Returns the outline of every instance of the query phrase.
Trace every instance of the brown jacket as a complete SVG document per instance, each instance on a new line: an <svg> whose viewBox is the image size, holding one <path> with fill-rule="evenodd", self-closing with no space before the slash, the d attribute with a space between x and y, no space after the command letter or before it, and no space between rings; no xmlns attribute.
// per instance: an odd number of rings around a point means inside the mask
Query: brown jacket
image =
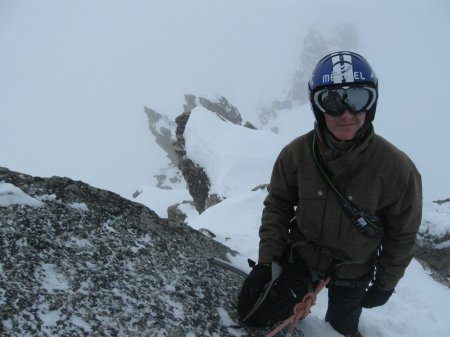
<svg viewBox="0 0 450 337"><path fill-rule="evenodd" d="M412 161L402 152L383 138L375 134L373 130L358 147L351 152L336 158L331 149L326 147L316 125L316 129L294 140L281 151L274 166L263 213L260 231L259 263L267 263L282 255L288 241L290 221L295 217L296 225L306 241L333 253L341 259L361 263L360 268L346 268L338 277L349 279L356 279L371 270L380 244L383 249L377 261L377 280L384 289L393 289L401 278L413 255L413 250L417 232L421 221L422 205L421 177ZM384 236L380 238L371 238L360 233L345 214L334 193L320 175L313 158L311 148L312 132L318 134L318 150L331 171L334 184L355 206L384 219ZM311 270L315 268L312 258L306 257Z"/></svg>

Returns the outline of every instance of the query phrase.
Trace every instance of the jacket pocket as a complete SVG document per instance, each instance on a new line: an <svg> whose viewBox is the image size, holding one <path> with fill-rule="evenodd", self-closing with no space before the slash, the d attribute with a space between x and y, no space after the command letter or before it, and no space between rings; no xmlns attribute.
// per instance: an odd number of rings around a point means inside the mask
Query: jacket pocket
<svg viewBox="0 0 450 337"><path fill-rule="evenodd" d="M321 230L323 223L324 215L326 204L327 190L325 186L316 182L304 181L300 181L298 190L299 198L299 203L296 212L297 224L302 234L306 237L308 241L313 241L320 240Z"/></svg>

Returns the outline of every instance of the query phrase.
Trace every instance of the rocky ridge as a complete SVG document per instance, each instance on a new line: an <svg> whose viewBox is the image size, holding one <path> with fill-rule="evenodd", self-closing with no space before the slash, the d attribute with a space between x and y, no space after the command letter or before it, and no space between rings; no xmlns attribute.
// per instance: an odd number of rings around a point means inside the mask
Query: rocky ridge
<svg viewBox="0 0 450 337"><path fill-rule="evenodd" d="M249 121L243 124L243 120L239 110L224 97L220 96L210 99L189 94L186 94L182 113L176 117L175 121L171 121L168 117L155 111L147 107L144 108L148 118L149 128L155 138L156 143L166 152L168 157L171 161L169 165L176 166L183 177L189 191L193 199L195 207L200 214L207 208L221 201L220 197L209 193L211 184L208 177L203 168L196 164L187 156L185 147L184 132L187 123L192 110L199 106L201 106L215 114L221 119L249 128L256 129ZM164 179L170 179L175 180L174 175L168 177L164 175L157 176L160 185L164 185Z"/></svg>
<svg viewBox="0 0 450 337"><path fill-rule="evenodd" d="M242 280L238 276L209 265L208 259L212 257L227 258L227 254L232 254L228 248L185 225L175 224L160 218L150 209L140 204L132 202L113 193L92 187L82 182L60 177L42 178L29 176L0 167L0 244L2 248L0 268L0 336L190 336L258 336L257 332L233 327L236 316L234 305Z"/></svg>

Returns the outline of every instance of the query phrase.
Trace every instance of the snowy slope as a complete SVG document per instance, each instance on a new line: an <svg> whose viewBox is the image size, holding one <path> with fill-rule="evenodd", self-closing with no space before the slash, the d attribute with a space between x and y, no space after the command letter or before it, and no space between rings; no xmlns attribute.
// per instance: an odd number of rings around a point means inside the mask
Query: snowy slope
<svg viewBox="0 0 450 337"><path fill-rule="evenodd" d="M285 115L276 123L284 132L283 136L261 131L250 130L221 120L211 113L198 108L193 111L185 133L188 155L205 168L215 191L221 192L228 198L199 215L194 208L184 205L183 210L188 216L187 221L190 226L197 229L206 228L216 235L215 239L235 250L241 254L230 258L234 264L247 270L246 258L256 259L258 250L258 232L264 199L267 193L265 189L251 190L255 185L268 183L273 162L282 146L296 136L312 127L310 112L307 114L309 107L297 107L291 110L284 111ZM450 330L450 322L447 317L450 306L450 290L433 280L419 263L413 260L404 277L400 282L392 299L383 307L364 311L361 320L360 327L365 337L406 337L441 336L447 335ZM423 223L420 231L441 235L450 232L450 207L425 201ZM301 325L307 337L338 336L323 319L326 310L327 300L326 290L324 290L312 312ZM149 207L156 207L153 202ZM181 193L175 190L171 193ZM161 205L156 208L165 208Z"/></svg>
<svg viewBox="0 0 450 337"><path fill-rule="evenodd" d="M284 144L281 139L269 131L251 130L222 120L216 115L202 107L197 107L193 111L188 121L184 134L187 154L195 163L204 168L211 182L210 194L215 193L223 197L229 197L250 190L270 178L270 171L277 154Z"/></svg>

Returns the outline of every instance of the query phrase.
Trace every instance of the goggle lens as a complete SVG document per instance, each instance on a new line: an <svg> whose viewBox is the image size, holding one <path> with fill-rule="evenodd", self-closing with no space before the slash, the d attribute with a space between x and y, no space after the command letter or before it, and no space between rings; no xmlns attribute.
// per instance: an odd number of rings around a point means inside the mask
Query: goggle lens
<svg viewBox="0 0 450 337"><path fill-rule="evenodd" d="M334 116L339 116L343 114L345 110L349 110L351 113L356 114L363 112L365 112L371 108L376 101L377 97L376 89L371 87L366 86L364 87L330 88L320 90L314 93L314 103L321 111Z"/></svg>

